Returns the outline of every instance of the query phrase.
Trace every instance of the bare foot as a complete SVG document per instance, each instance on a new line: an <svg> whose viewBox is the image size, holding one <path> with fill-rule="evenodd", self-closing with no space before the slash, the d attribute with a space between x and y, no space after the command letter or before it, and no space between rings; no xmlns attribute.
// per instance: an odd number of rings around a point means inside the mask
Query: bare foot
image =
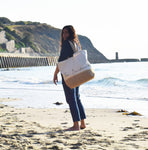
<svg viewBox="0 0 148 150"><path fill-rule="evenodd" d="M85 129L87 127L85 125L81 125L80 128L81 129Z"/></svg>
<svg viewBox="0 0 148 150"><path fill-rule="evenodd" d="M86 127L84 119L82 120L81 121L80 129L85 129Z"/></svg>
<svg viewBox="0 0 148 150"><path fill-rule="evenodd" d="M63 130L66 131L79 131L80 129L80 127L76 127L74 126L72 127L71 127L67 129Z"/></svg>

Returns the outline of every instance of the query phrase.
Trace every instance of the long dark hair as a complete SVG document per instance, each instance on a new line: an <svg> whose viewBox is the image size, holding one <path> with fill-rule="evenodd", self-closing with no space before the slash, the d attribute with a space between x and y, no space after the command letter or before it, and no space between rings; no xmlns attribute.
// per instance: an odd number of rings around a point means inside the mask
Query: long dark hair
<svg viewBox="0 0 148 150"><path fill-rule="evenodd" d="M63 30L66 29L69 33L69 38L67 40L75 41L78 45L80 48L81 50L81 46L77 35L73 26L71 25L66 25L68 26L64 26L61 32L61 36L60 45L62 48L62 44L64 40L63 37Z"/></svg>

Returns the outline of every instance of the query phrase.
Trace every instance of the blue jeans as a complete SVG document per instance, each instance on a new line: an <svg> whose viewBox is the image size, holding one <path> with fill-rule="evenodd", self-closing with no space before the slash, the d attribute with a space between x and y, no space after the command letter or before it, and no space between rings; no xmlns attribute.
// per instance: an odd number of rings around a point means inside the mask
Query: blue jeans
<svg viewBox="0 0 148 150"><path fill-rule="evenodd" d="M71 114L72 116L73 122L79 121L85 119L86 119L86 117L83 105L82 104L80 98L79 90L79 86L75 88L72 89L67 86L64 80L63 78L62 83L65 95L66 100L69 105Z"/></svg>

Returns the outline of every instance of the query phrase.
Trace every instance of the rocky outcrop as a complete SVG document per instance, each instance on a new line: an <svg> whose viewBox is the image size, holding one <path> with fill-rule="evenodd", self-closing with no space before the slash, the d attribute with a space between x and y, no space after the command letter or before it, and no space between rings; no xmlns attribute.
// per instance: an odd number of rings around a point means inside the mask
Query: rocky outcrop
<svg viewBox="0 0 148 150"><path fill-rule="evenodd" d="M8 41L7 37L6 39L5 31L1 31L0 34L0 44L3 44L3 46L8 52L12 52L16 50L15 45L15 41L13 40Z"/></svg>
<svg viewBox="0 0 148 150"><path fill-rule="evenodd" d="M6 49L10 52L12 52L16 50L15 45L15 41L13 40L11 40L5 43L6 45Z"/></svg>
<svg viewBox="0 0 148 150"><path fill-rule="evenodd" d="M35 44L38 52L42 55L50 55L55 56L59 55L59 51L60 47L59 48L60 40L60 36L61 30L50 26L45 24L38 24L40 25L16 26L14 28L19 35L22 36L24 32L31 34L33 43ZM92 63L101 63L108 62L108 59L100 52L94 47L90 40L86 36L78 35L78 37L80 41L82 49L86 49L88 53L88 60Z"/></svg>
<svg viewBox="0 0 148 150"><path fill-rule="evenodd" d="M5 36L5 31L1 31L0 34L0 44L6 43L8 41Z"/></svg>

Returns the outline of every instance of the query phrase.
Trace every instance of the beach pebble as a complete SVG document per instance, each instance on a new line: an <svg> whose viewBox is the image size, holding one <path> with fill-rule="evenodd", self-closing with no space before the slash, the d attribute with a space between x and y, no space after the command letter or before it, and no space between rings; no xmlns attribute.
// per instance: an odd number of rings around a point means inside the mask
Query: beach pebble
<svg viewBox="0 0 148 150"><path fill-rule="evenodd" d="M34 149L33 146L29 146L26 148L30 149Z"/></svg>
<svg viewBox="0 0 148 150"><path fill-rule="evenodd" d="M64 103L57 102L52 104L58 105L62 105Z"/></svg>

